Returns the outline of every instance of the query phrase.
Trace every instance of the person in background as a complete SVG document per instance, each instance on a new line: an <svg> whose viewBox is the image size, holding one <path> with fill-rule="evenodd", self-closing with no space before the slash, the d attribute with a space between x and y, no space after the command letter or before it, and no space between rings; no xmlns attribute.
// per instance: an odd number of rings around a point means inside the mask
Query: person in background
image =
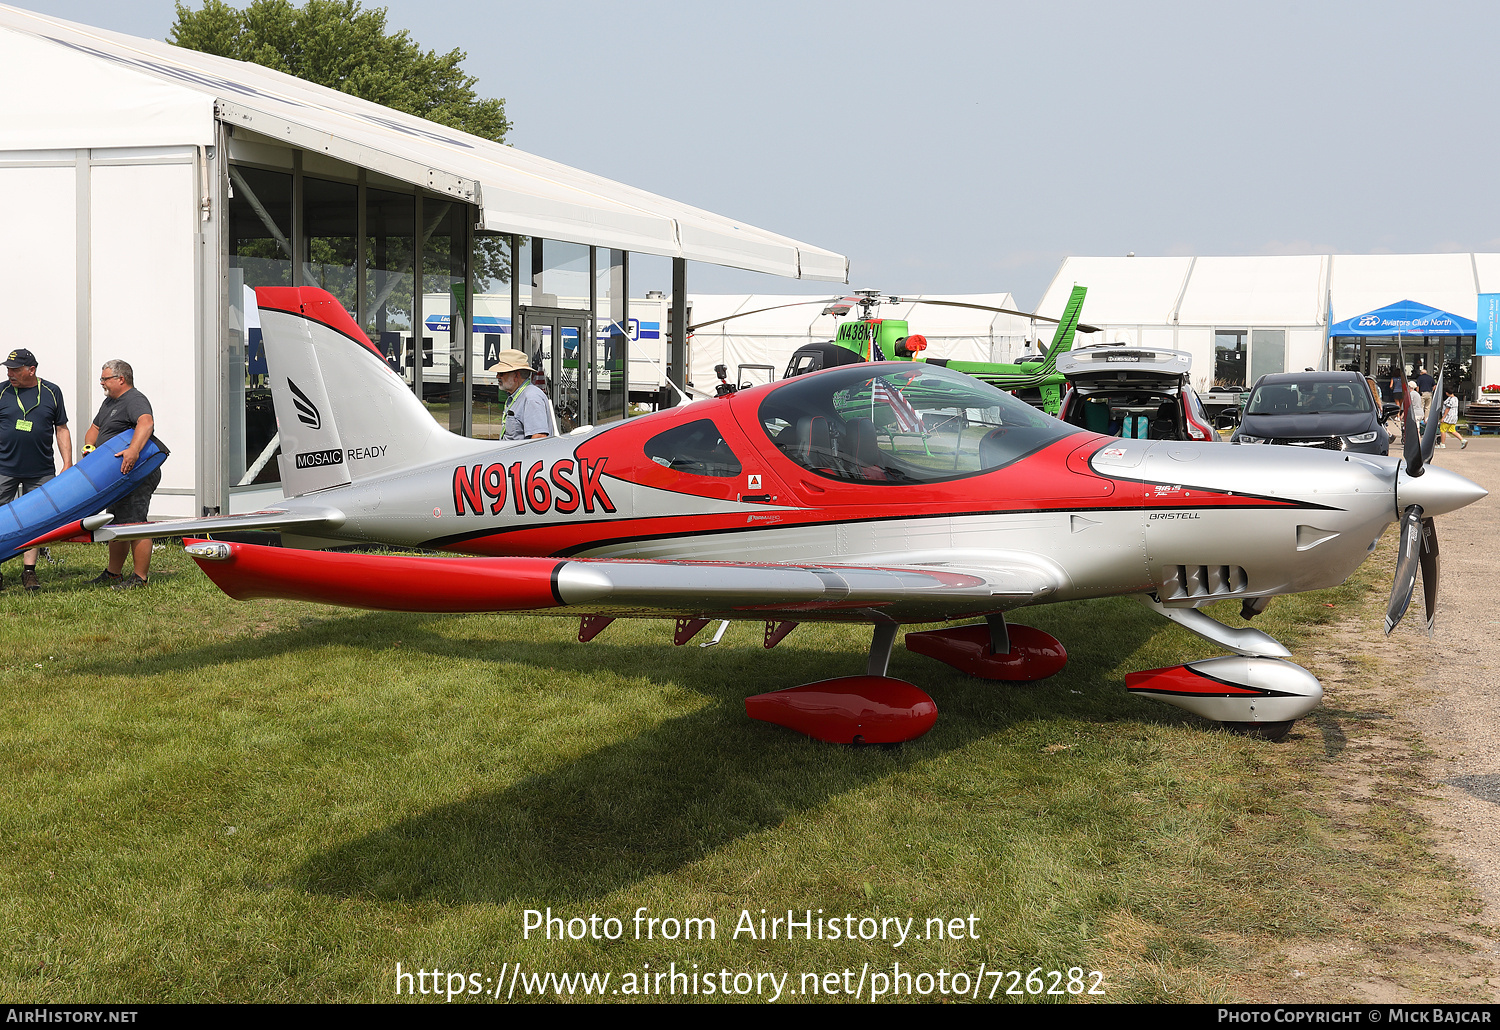
<svg viewBox="0 0 1500 1030"><path fill-rule="evenodd" d="M1407 409L1411 411L1419 434L1423 431L1425 424L1426 411L1414 381L1407 380L1406 385L1405 402Z"/></svg>
<svg viewBox="0 0 1500 1030"><path fill-rule="evenodd" d="M85 453L92 451L97 444L123 433L131 433L129 442L114 454L121 459L120 474L128 475L154 430L154 418L150 402L134 385L132 368L128 363L117 359L106 362L101 369L100 384L107 394L86 435ZM145 538L132 541L113 540L108 543L109 556L107 569L92 581L95 585L108 585L115 589L131 589L147 585L153 540ZM146 523L152 494L162 479L158 468L130 493L108 508L117 524ZM122 573L127 553L133 557L133 570L128 576Z"/></svg>
<svg viewBox="0 0 1500 1030"><path fill-rule="evenodd" d="M532 370L525 354L519 350L509 349L499 352L498 361L488 370L497 374L500 387L508 396L504 410L502 440L540 439L557 434L556 418L545 392L532 383Z"/></svg>
<svg viewBox="0 0 1500 1030"><path fill-rule="evenodd" d="M1459 403L1454 387L1445 385L1444 394L1444 401L1442 409L1438 447L1446 448L1445 439L1450 433L1459 443L1461 450L1467 447L1467 441L1460 437L1457 431L1457 424L1459 416Z"/></svg>
<svg viewBox="0 0 1500 1030"><path fill-rule="evenodd" d="M1416 382L1424 413L1428 408L1434 388L1434 381L1432 375L1423 367L1419 367Z"/></svg>
<svg viewBox="0 0 1500 1030"><path fill-rule="evenodd" d="M9 383L0 389L0 505L7 504L15 498L50 481L55 476L54 439L65 471L73 464L71 436L62 392L56 385L36 377L37 361L31 350L19 348L10 352L4 363ZM21 581L26 591L39 591L40 583L36 571L39 549L33 548L24 553Z"/></svg>

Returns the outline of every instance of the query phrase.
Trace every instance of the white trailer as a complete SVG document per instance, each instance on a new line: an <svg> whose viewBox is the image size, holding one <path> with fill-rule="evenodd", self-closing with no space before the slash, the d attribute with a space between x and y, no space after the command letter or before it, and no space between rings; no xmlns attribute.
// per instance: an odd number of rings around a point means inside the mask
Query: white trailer
<svg viewBox="0 0 1500 1030"><path fill-rule="evenodd" d="M630 299L624 334L628 339L629 391L633 397L656 394L667 383L668 330L669 300L660 296ZM514 339L509 294L480 294L476 296L473 334L475 386L496 386L496 376L487 370L497 361L499 351L510 348L522 349ZM442 292L423 295L423 363L425 379L447 380L450 355L450 296ZM410 333L391 333L383 343L389 361L401 370L410 383L415 352ZM565 360L576 360L578 343L576 330L562 330ZM577 310L580 316L587 317L587 298L559 298L556 307ZM615 334L613 325L602 318L595 329L598 343L607 343Z"/></svg>

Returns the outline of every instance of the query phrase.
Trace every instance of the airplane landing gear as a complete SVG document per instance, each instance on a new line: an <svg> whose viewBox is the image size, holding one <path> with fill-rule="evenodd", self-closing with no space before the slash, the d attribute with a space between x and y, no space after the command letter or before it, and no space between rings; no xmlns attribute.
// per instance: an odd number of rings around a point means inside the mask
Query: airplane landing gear
<svg viewBox="0 0 1500 1030"><path fill-rule="evenodd" d="M1057 674L1067 663L1067 651L1057 639L1040 630L1022 625L1007 625L1001 617L994 617L988 625L973 625L905 634L905 643L908 650L939 660L969 675L984 679L1017 682L1031 682Z"/></svg>
<svg viewBox="0 0 1500 1030"><path fill-rule="evenodd" d="M1126 674L1127 690L1185 709L1223 724L1228 730L1274 740L1284 738L1294 721L1312 710L1321 700L1324 692L1317 678L1297 664L1281 659L1244 656L1230 656Z"/></svg>
<svg viewBox="0 0 1500 1030"><path fill-rule="evenodd" d="M748 717L781 725L825 742L847 744L897 744L920 737L932 727L937 717L937 707L932 698L914 684L885 675L899 624L878 622L874 627L866 675L835 678L748 697L745 702Z"/></svg>

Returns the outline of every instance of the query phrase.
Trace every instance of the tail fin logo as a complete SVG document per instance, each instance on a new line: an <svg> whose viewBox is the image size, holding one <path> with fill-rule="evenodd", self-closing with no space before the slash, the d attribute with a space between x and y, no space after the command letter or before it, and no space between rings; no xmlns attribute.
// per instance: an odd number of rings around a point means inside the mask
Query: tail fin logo
<svg viewBox="0 0 1500 1030"><path fill-rule="evenodd" d="M316 405L293 381L288 378L287 383L294 399L294 405L299 421L314 430L321 429L321 415Z"/></svg>

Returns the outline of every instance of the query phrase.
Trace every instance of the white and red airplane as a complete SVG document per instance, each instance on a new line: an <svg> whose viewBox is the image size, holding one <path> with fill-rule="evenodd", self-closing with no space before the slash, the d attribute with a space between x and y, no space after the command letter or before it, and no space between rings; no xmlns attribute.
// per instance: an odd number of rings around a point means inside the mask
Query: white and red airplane
<svg viewBox="0 0 1500 1030"><path fill-rule="evenodd" d="M934 365L896 361L845 366L553 438L505 443L457 437L440 428L334 297L312 287L257 290L280 436L284 504L256 514L120 527L100 515L49 535L49 540L91 531L95 540L279 529L287 548L204 539L186 548L215 583L236 599L279 597L386 610L425 612L524 611L580 617L579 639L587 642L618 617L676 618L675 643L685 644L712 620L764 621L768 649L803 621L869 623L873 636L865 673L748 698L747 712L829 741L891 742L915 738L932 726L937 707L920 688L885 675L899 626L937 625L905 636L906 647L982 678L1023 681L1051 675L1067 661L1063 645L1043 632L1007 621L1015 610L1047 602L1129 595L1234 655L1129 675L1127 688L1241 729L1278 737L1319 702L1323 689L1280 643L1252 627L1231 628L1198 609L1206 603L1237 598L1249 619L1278 594L1326 588L1346 580L1393 521L1402 523L1402 548L1386 631L1404 615L1421 565L1430 629L1436 599L1437 547L1432 518L1481 499L1487 491L1449 471L1429 465L1435 419L1420 446L1413 424L1404 460L1293 448L1115 439L1069 426L978 380ZM466 552L480 557L394 556L302 549L365 543Z"/></svg>

